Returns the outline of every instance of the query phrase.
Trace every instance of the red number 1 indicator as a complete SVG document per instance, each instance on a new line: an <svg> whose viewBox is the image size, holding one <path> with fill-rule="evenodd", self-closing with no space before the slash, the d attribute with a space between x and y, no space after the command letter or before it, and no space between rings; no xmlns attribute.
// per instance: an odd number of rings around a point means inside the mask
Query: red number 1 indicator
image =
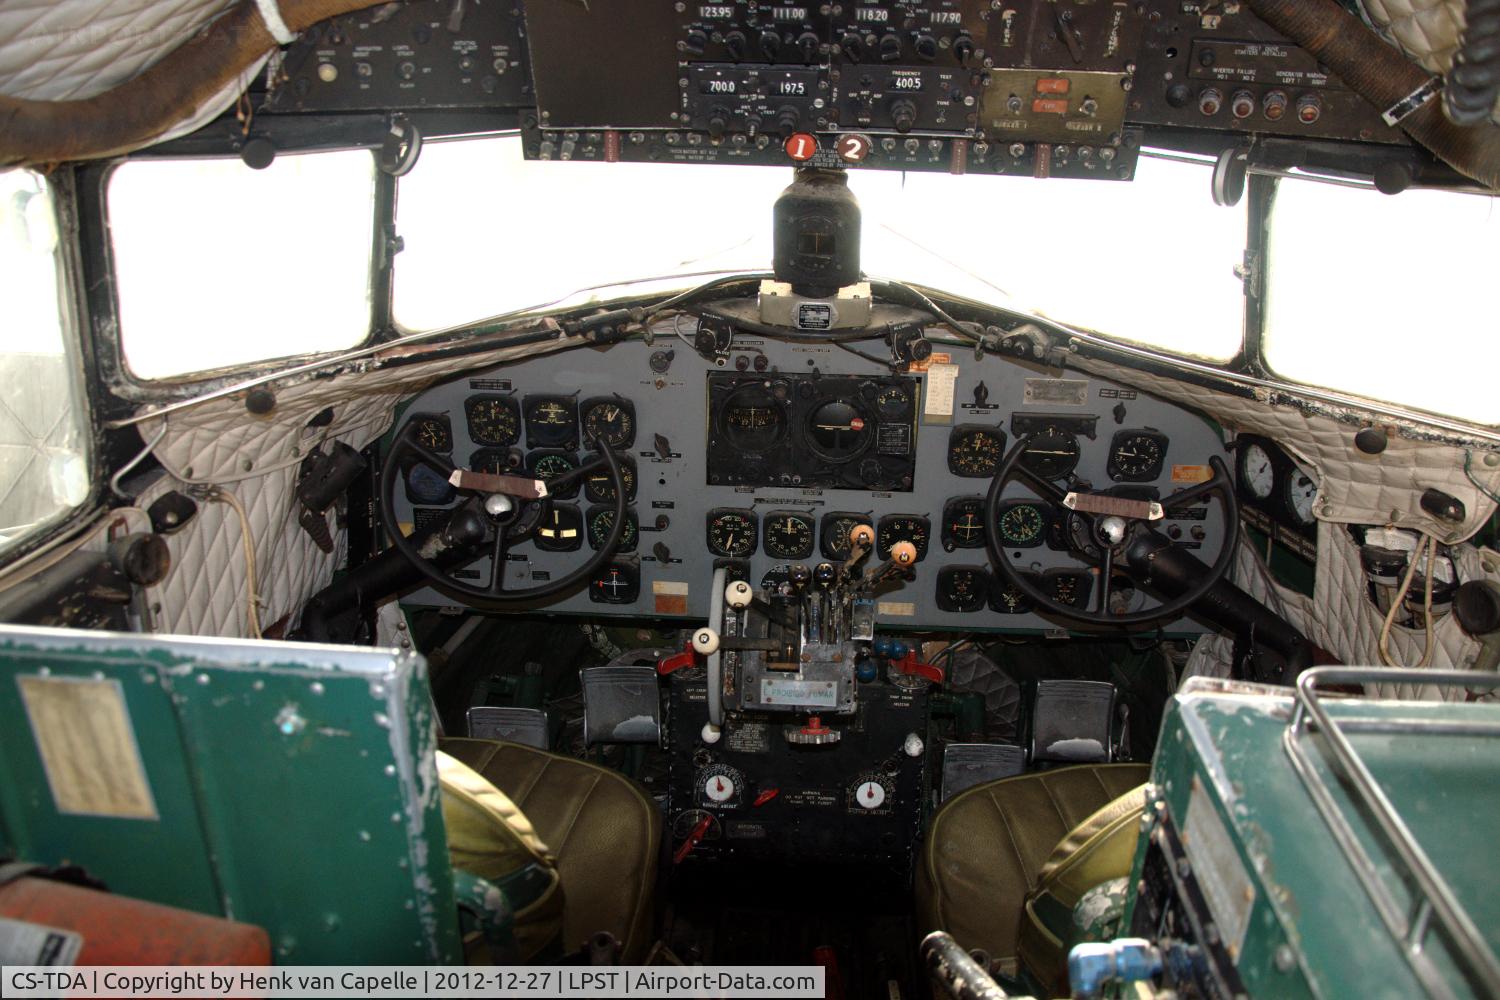
<svg viewBox="0 0 1500 1000"><path fill-rule="evenodd" d="M839 136L836 142L835 149L838 155L847 162L857 163L865 159L871 151L872 143L868 137L858 133L846 133Z"/></svg>
<svg viewBox="0 0 1500 1000"><path fill-rule="evenodd" d="M784 148L788 156L795 161L802 162L809 160L815 155L818 149L817 140L811 134L799 132L791 135L784 144Z"/></svg>

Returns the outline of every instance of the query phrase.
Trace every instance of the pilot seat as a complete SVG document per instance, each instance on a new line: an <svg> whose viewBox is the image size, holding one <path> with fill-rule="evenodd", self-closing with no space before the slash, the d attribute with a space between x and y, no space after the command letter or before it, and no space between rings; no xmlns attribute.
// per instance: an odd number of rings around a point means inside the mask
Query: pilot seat
<svg viewBox="0 0 1500 1000"><path fill-rule="evenodd" d="M618 944L621 963L640 963L652 944L653 900L662 825L658 806L635 782L615 770L515 743L469 738L445 738L439 744L438 767L452 867L491 881L505 890L514 910L518 961L546 961L580 949L606 931ZM465 949L470 962L484 962L483 948L471 944Z"/></svg>
<svg viewBox="0 0 1500 1000"><path fill-rule="evenodd" d="M922 931L945 930L967 951L982 950L997 973L1014 978L1022 967L1043 985L1067 993L1066 957L1071 944L1073 909L1085 891L1129 874L1139 832L1149 765L1142 763L1080 765L1034 772L977 785L952 796L933 816L916 874L917 915Z"/></svg>

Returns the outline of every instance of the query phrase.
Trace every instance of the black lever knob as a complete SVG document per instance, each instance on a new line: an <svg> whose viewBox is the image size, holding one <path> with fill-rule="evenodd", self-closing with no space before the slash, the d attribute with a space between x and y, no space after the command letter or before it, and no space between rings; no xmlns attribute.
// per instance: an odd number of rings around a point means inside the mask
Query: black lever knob
<svg viewBox="0 0 1500 1000"><path fill-rule="evenodd" d="M724 34L723 43L727 52L732 59L738 61L743 59L748 51L748 38L742 31L734 30Z"/></svg>
<svg viewBox="0 0 1500 1000"><path fill-rule="evenodd" d="M842 36L840 43L840 48L847 59L853 62L858 62L863 58L865 51L864 39L857 32L849 32Z"/></svg>
<svg viewBox="0 0 1500 1000"><path fill-rule="evenodd" d="M888 33L881 38L879 45L879 54L882 61L893 62L901 58L903 48L901 38L896 33Z"/></svg>
<svg viewBox="0 0 1500 1000"><path fill-rule="evenodd" d="M811 32L803 32L798 38L796 43L803 62L810 63L815 61L819 53L820 42L818 36Z"/></svg>

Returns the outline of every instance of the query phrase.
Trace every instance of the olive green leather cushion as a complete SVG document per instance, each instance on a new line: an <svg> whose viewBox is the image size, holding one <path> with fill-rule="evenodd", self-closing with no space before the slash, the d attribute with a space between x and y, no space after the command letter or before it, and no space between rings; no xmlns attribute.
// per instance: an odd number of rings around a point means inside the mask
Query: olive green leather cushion
<svg viewBox="0 0 1500 1000"><path fill-rule="evenodd" d="M1020 963L1055 996L1068 994L1067 952L1084 937L1074 925L1075 908L1085 893L1101 884L1128 876L1133 865L1145 803L1144 784L1106 804L1073 829L1059 842L1038 875L1036 886L1027 897L1018 940Z"/></svg>
<svg viewBox="0 0 1500 1000"><path fill-rule="evenodd" d="M938 809L930 824L916 876L917 915L924 933L941 929L949 932L965 949L982 949L1009 975L1016 973L1018 932L1027 895L1036 887L1043 867L1060 841L1096 810L1148 780L1148 764L1080 765L1031 773L975 786L952 797Z"/></svg>
<svg viewBox="0 0 1500 1000"><path fill-rule="evenodd" d="M450 861L453 867L483 878L505 890L515 915L514 933L519 959L528 960L549 949L557 951L563 926L564 896L555 858L525 816L505 794L463 762L440 750L436 756ZM465 942L465 951L472 965L485 962L486 950L478 940Z"/></svg>
<svg viewBox="0 0 1500 1000"><path fill-rule="evenodd" d="M629 964L642 959L652 943L653 901L662 823L657 805L641 787L619 772L577 759L511 743L457 738L440 740L441 750L469 766L507 796L528 820L555 857L563 891L562 944L565 953L580 948L594 932L608 931L622 944L622 962Z"/></svg>

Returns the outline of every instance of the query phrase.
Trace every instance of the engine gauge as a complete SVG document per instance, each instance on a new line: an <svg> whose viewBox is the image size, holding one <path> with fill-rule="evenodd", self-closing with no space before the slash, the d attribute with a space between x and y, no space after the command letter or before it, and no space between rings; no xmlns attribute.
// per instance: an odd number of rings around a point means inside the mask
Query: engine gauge
<svg viewBox="0 0 1500 1000"><path fill-rule="evenodd" d="M573 551L580 547L584 532L582 515L576 506L569 504L549 504L543 511L534 530L534 542L537 548L544 551L562 552Z"/></svg>
<svg viewBox="0 0 1500 1000"><path fill-rule="evenodd" d="M1293 470L1289 475L1284 486L1284 497L1287 508L1293 519L1298 525L1306 527L1315 525L1314 506L1318 493L1318 485L1308 476L1299 470Z"/></svg>
<svg viewBox="0 0 1500 1000"><path fill-rule="evenodd" d="M448 418L444 416L425 415L414 418L416 439L419 444L430 451L445 454L452 451L453 443L451 428Z"/></svg>
<svg viewBox="0 0 1500 1000"><path fill-rule="evenodd" d="M503 448L481 448L470 454L469 467L472 471L495 475L511 473L514 468L512 463L513 453Z"/></svg>
<svg viewBox="0 0 1500 1000"><path fill-rule="evenodd" d="M556 450L540 450L528 453L525 462L526 469L536 478L549 483L564 474L572 471L578 467L577 459L572 452ZM566 486L554 492L549 484L549 495L559 499L566 499L576 496L579 488L578 483L574 480Z"/></svg>
<svg viewBox="0 0 1500 1000"><path fill-rule="evenodd" d="M613 507L592 507L585 516L588 541L593 549L600 549L614 527L615 513ZM625 512L625 523L617 548L618 552L633 552L637 548L639 529L637 516L634 510L628 508Z"/></svg>
<svg viewBox="0 0 1500 1000"><path fill-rule="evenodd" d="M820 549L823 556L829 559L848 559L852 550L852 543L850 533L854 528L861 525L872 526L873 522L869 516L855 513L831 512L822 516L820 524Z"/></svg>
<svg viewBox="0 0 1500 1000"><path fill-rule="evenodd" d="M1239 449L1238 458L1238 480L1243 490L1252 498L1262 500L1269 498L1273 492L1275 479L1275 464L1269 452L1263 445L1252 443Z"/></svg>
<svg viewBox="0 0 1500 1000"><path fill-rule="evenodd" d="M587 476L584 484L585 494L589 501L595 503L612 503L615 499L613 482L606 468ZM634 502L637 490L637 470L634 460L628 457L621 457L620 462L621 477L625 486L627 502ZM585 465L601 456L590 454L585 459Z"/></svg>
<svg viewBox="0 0 1500 1000"><path fill-rule="evenodd" d="M791 511L778 511L765 514L763 530L763 546L766 554L778 559L804 559L812 555L815 541L814 525L811 517L803 513Z"/></svg>
<svg viewBox="0 0 1500 1000"><path fill-rule="evenodd" d="M890 558L891 549L896 543L904 541L911 542L917 548L917 561L923 560L927 552L930 536L930 523L927 517L917 515L895 514L881 518L877 526L877 556L883 560Z"/></svg>
<svg viewBox="0 0 1500 1000"><path fill-rule="evenodd" d="M707 545L715 555L733 558L746 558L756 550L758 533L758 520L754 511L732 508L718 508L710 511L707 517Z"/></svg>
<svg viewBox="0 0 1500 1000"><path fill-rule="evenodd" d="M942 543L946 549L968 548L981 548L985 545L986 535L984 520L984 510L985 500L982 496L950 498L944 505L942 525Z"/></svg>
<svg viewBox="0 0 1500 1000"><path fill-rule="evenodd" d="M698 770L695 780L700 806L707 808L733 808L738 806L745 782L742 773L737 769L725 764L712 764Z"/></svg>
<svg viewBox="0 0 1500 1000"><path fill-rule="evenodd" d="M1124 482L1149 482L1158 478L1161 474L1168 445L1167 437L1155 431L1143 430L1127 430L1116 433L1111 443L1106 473L1114 480Z"/></svg>
<svg viewBox="0 0 1500 1000"><path fill-rule="evenodd" d="M433 505L446 504L452 501L456 494L455 489L439 471L424 463L415 462L407 466L404 476L407 498L411 503Z"/></svg>
<svg viewBox="0 0 1500 1000"><path fill-rule="evenodd" d="M519 439L521 426L519 406L513 397L497 395L476 395L468 398L464 404L469 436L476 444L503 447L512 445Z"/></svg>
<svg viewBox="0 0 1500 1000"><path fill-rule="evenodd" d="M1052 570L1043 575L1042 589L1058 603L1079 609L1087 609L1093 587L1093 578L1090 572L1079 570Z"/></svg>
<svg viewBox="0 0 1500 1000"><path fill-rule="evenodd" d="M1032 602L1020 589L1008 583L1001 581L997 581L990 598L990 606L992 610L1002 614L1025 614L1032 610Z"/></svg>
<svg viewBox="0 0 1500 1000"><path fill-rule="evenodd" d="M636 436L636 418L634 405L626 399L617 396L585 400L581 407L583 426L588 436L600 438L614 449L627 448L633 444Z"/></svg>
<svg viewBox="0 0 1500 1000"><path fill-rule="evenodd" d="M876 406L881 417L888 419L897 419L907 415L911 405L911 397L905 388L898 386L888 386L880 391L876 398Z"/></svg>
<svg viewBox="0 0 1500 1000"><path fill-rule="evenodd" d="M1022 500L1006 501L1002 506L998 516L999 537L1006 548L1025 548L1039 545L1046 539L1046 531L1050 518L1047 511L1038 503Z"/></svg>
<svg viewBox="0 0 1500 1000"><path fill-rule="evenodd" d="M937 575L935 598L938 609L946 612L969 613L982 609L989 598L993 580L984 568L969 566L946 566Z"/></svg>
<svg viewBox="0 0 1500 1000"><path fill-rule="evenodd" d="M525 415L528 447L576 447L578 426L576 404L571 396L527 396L523 404Z"/></svg>
<svg viewBox="0 0 1500 1000"><path fill-rule="evenodd" d="M992 478L998 471L1004 457L1006 442L1005 432L998 428L979 425L960 425L950 433L947 457L949 471L954 475L966 478Z"/></svg>
<svg viewBox="0 0 1500 1000"><path fill-rule="evenodd" d="M1074 470L1080 457L1080 448L1076 435L1056 426L1049 426L1035 433L1021 458L1021 465L1036 475L1047 480L1057 480L1066 476Z"/></svg>

